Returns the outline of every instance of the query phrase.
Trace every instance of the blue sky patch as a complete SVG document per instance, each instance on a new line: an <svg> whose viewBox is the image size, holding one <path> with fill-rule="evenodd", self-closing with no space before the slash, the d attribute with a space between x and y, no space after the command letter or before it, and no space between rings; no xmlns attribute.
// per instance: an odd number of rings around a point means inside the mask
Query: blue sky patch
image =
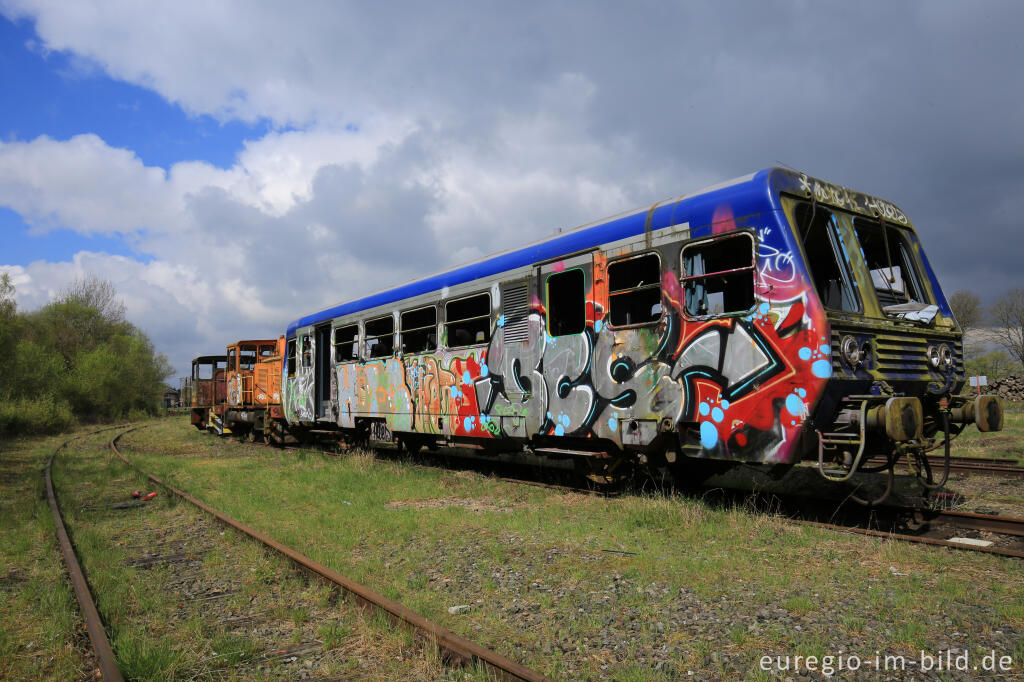
<svg viewBox="0 0 1024 682"><path fill-rule="evenodd" d="M221 168L230 168L246 140L262 138L270 129L269 121L263 120L255 124L233 121L222 123L208 115L190 116L178 105L167 101L150 90L109 78L99 67L89 70L63 52L45 52L38 40L32 22L23 20L13 23L0 15L0 78L6 103L17 102L18 106L0 106L0 139L30 141L44 134L54 139L65 140L79 134L94 133L112 147L131 149L146 165L167 168L182 160L203 160Z"/></svg>

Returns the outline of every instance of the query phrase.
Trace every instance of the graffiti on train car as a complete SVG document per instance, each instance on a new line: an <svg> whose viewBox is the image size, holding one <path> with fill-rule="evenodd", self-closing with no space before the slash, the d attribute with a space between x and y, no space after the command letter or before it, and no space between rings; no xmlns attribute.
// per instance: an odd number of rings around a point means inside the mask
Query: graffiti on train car
<svg viewBox="0 0 1024 682"><path fill-rule="evenodd" d="M359 416L385 416L392 431L484 437L528 437L535 434L609 440L617 444L647 445L660 431L675 429L678 423L692 428L705 456L753 461L776 461L793 453L779 446L794 439L832 369L823 312L784 237L766 225L757 230L753 309L746 314L688 319L684 313L685 292L678 276L669 266L662 269L661 294L664 313L656 326L619 329L610 326L604 300L591 284L585 294L587 323L580 333L552 336L548 330L544 304L532 294L524 334L513 334L514 342L505 342L504 316L496 317L488 346L337 365L335 371L340 427L351 428ZM738 229L727 208L717 214L711 232L716 235ZM312 404L300 406L312 413Z"/></svg>
<svg viewBox="0 0 1024 682"><path fill-rule="evenodd" d="M302 359L297 364L295 375L287 378L288 391L286 391L287 401L284 407L288 420L293 422L306 421L313 421L315 412L314 395L315 374L312 359L315 355L315 341L312 335L302 335L297 341L297 352Z"/></svg>

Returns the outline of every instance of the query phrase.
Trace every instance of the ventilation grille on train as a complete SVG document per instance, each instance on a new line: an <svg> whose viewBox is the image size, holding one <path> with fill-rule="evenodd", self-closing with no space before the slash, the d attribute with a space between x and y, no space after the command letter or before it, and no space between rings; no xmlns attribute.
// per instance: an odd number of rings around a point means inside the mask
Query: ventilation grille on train
<svg viewBox="0 0 1024 682"><path fill-rule="evenodd" d="M503 337L503 342L507 343L518 342L525 342L528 337L528 326L529 304L528 289L527 284L505 288L502 293L502 313L504 318Z"/></svg>
<svg viewBox="0 0 1024 682"><path fill-rule="evenodd" d="M963 347L961 341L951 342L947 339L929 339L917 336L897 336L889 332L883 335L876 336L874 340L875 368L885 376L904 379L919 378L930 375L930 367L927 357L927 345L945 343L950 344L953 350L955 373L962 376L964 372L964 364ZM833 331L831 335L832 363L838 373L842 366L840 341L845 332Z"/></svg>

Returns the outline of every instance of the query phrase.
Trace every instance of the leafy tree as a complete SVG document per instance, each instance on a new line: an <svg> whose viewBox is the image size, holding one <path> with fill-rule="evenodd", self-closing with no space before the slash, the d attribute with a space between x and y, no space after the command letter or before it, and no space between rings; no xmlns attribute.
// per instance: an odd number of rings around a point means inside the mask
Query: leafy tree
<svg viewBox="0 0 1024 682"><path fill-rule="evenodd" d="M971 376L987 376L989 383L1010 375L1018 370L1017 364L1013 358L1003 351L996 350L967 361L966 366L966 375ZM973 390L973 386L964 390Z"/></svg>
<svg viewBox="0 0 1024 682"><path fill-rule="evenodd" d="M965 333L969 330L976 329L982 325L983 311L981 301L977 295L972 292L964 290L959 290L950 297L948 302L959 325Z"/></svg>
<svg viewBox="0 0 1024 682"><path fill-rule="evenodd" d="M75 420L117 419L135 412L153 412L159 403L164 387L162 381L173 373L165 357L156 352L146 334L125 319L125 307L111 284L94 276L78 279L54 301L31 313L18 313L13 304L13 285L6 275L0 278L0 410L0 432L38 432L63 428Z"/></svg>
<svg viewBox="0 0 1024 682"><path fill-rule="evenodd" d="M15 291L15 287L8 272L3 272L0 276L0 324L13 318L16 312L16 303L14 297Z"/></svg>
<svg viewBox="0 0 1024 682"><path fill-rule="evenodd" d="M992 332L993 340L1001 346L1015 359L1024 366L1024 288L1013 288L995 301L990 310L991 317L994 325Z"/></svg>

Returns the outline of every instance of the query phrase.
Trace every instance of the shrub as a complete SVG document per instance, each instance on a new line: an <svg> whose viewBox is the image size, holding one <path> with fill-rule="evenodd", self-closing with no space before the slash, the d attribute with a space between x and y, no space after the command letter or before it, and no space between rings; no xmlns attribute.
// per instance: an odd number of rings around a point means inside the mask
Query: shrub
<svg viewBox="0 0 1024 682"><path fill-rule="evenodd" d="M7 435L51 434L65 431L75 425L76 421L67 402L55 399L51 396L43 396L35 398L24 398L0 401L0 434Z"/></svg>

